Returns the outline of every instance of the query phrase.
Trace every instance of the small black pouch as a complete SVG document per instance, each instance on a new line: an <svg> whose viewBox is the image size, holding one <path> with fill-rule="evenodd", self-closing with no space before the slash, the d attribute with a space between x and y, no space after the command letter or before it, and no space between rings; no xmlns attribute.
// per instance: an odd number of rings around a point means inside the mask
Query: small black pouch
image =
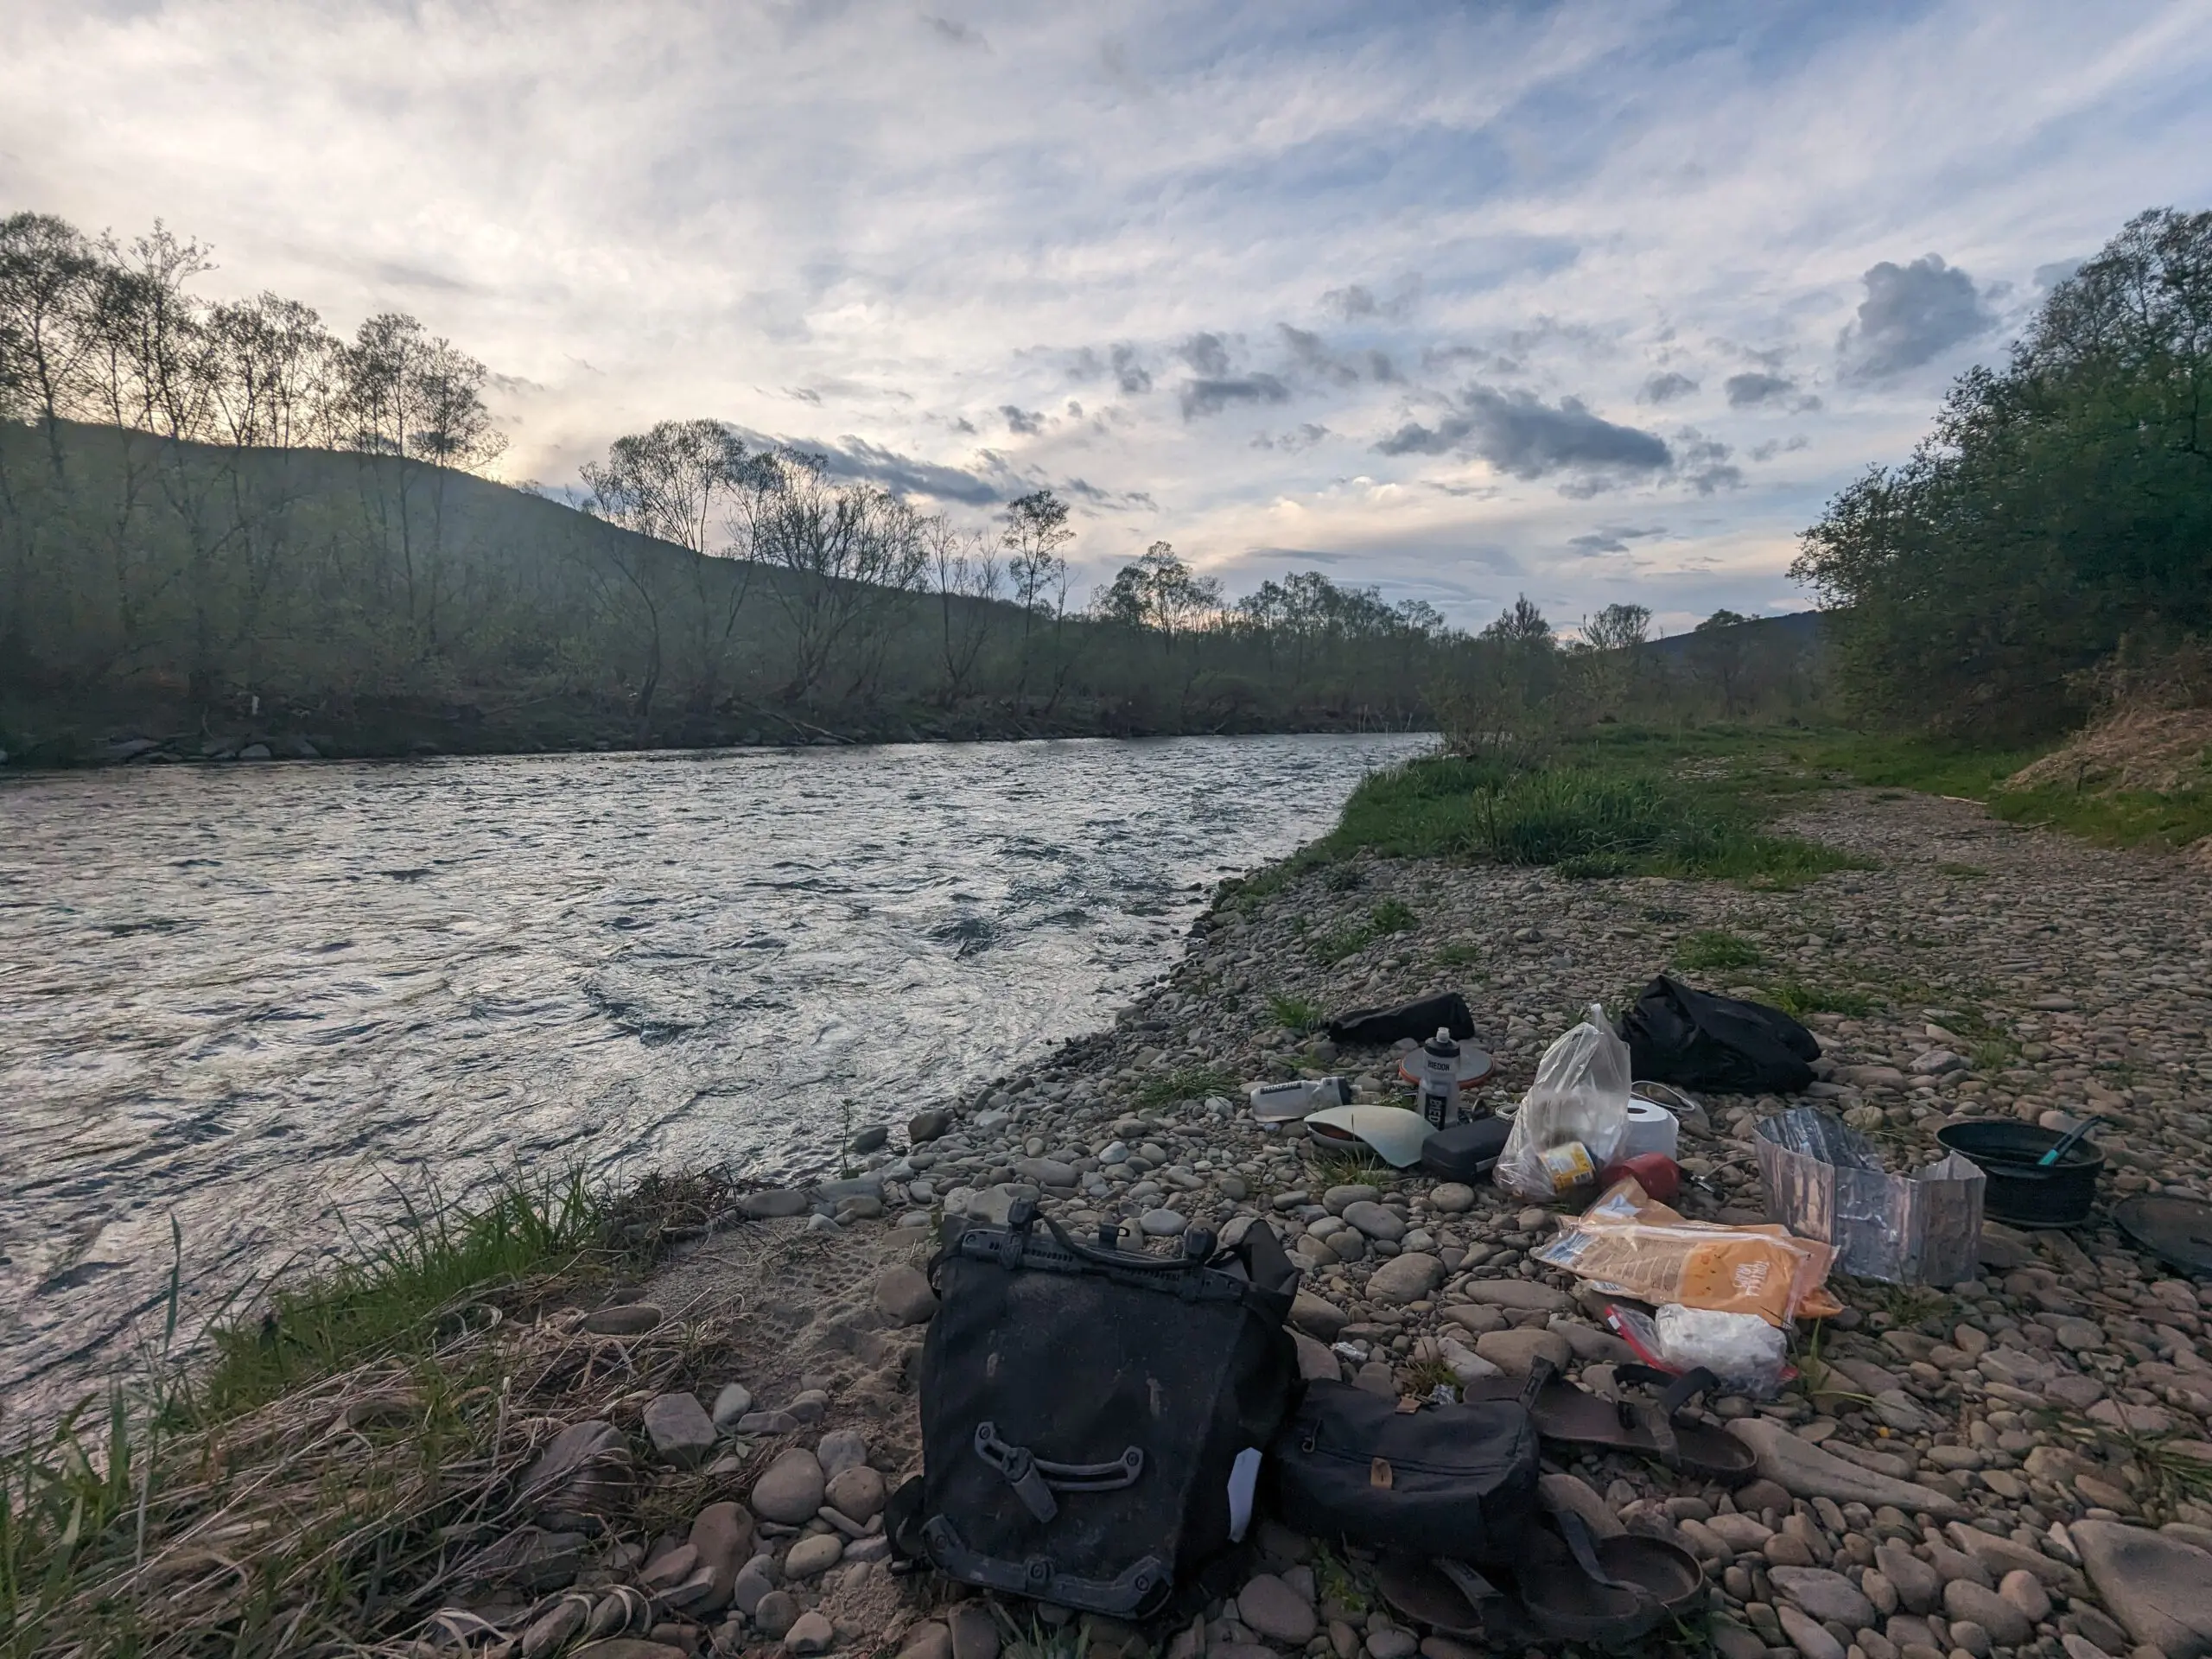
<svg viewBox="0 0 2212 1659"><path fill-rule="evenodd" d="M1469 1182L1486 1179L1501 1154L1510 1130L1510 1121L1492 1116L1458 1122L1430 1134L1423 1142L1420 1164L1425 1171L1451 1179Z"/></svg>
<svg viewBox="0 0 2212 1659"><path fill-rule="evenodd" d="M1497 1566L1516 1560L1538 1516L1539 1440L1529 1412L1518 1401L1409 1406L1342 1382L1311 1382L1298 1410L1274 1439L1268 1459L1276 1514L1293 1529L1317 1538L1344 1540L1366 1547Z"/></svg>

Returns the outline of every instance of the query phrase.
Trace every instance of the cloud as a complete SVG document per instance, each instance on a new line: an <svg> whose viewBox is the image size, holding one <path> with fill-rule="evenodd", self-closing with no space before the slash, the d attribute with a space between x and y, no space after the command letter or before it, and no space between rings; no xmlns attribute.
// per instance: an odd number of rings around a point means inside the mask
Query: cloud
<svg viewBox="0 0 2212 1659"><path fill-rule="evenodd" d="M1116 345L1110 353L1112 370L1119 388L1123 393L1134 395L1151 391L1153 385L1152 375L1141 364L1133 346Z"/></svg>
<svg viewBox="0 0 2212 1659"><path fill-rule="evenodd" d="M912 457L849 434L834 443L810 438L776 437L741 426L732 429L754 449L791 451L820 457L829 475L841 480L873 481L898 494L917 494L973 506L992 505L1007 494L1000 485L976 472ZM996 464L1000 459L987 450L986 456Z"/></svg>
<svg viewBox="0 0 2212 1659"><path fill-rule="evenodd" d="M1627 542L1611 533L1592 532L1569 538L1567 545L1586 555L1616 554L1629 551L1629 545Z"/></svg>
<svg viewBox="0 0 2212 1659"><path fill-rule="evenodd" d="M2049 292L2074 276L2087 262L2086 257L2071 257L2037 265L2032 272L2033 284L2038 291Z"/></svg>
<svg viewBox="0 0 2212 1659"><path fill-rule="evenodd" d="M1711 496L1719 491L1739 488L1745 481L1741 469L1731 462L1732 447L1725 442L1709 437L1694 428L1685 427L1677 434L1678 448L1675 453L1678 477L1700 495Z"/></svg>
<svg viewBox="0 0 2212 1659"><path fill-rule="evenodd" d="M1771 459L1777 454L1802 450L1809 447L1809 440L1802 435L1795 435L1786 440L1766 440L1752 447L1747 453L1751 461L1762 462Z"/></svg>
<svg viewBox="0 0 2212 1659"><path fill-rule="evenodd" d="M1729 405L1732 408L1755 407L1785 397L1795 390L1795 382L1786 377L1763 371L1731 375L1723 384Z"/></svg>
<svg viewBox="0 0 2212 1659"><path fill-rule="evenodd" d="M1046 420L1041 412L1025 411L1015 404L1001 405L999 412L1007 423L1010 432L1017 435L1038 435L1045 430Z"/></svg>
<svg viewBox="0 0 2212 1659"><path fill-rule="evenodd" d="M1359 379L1359 370L1336 359L1317 334L1297 328L1287 323L1278 323L1278 330L1298 365L1339 385L1351 385Z"/></svg>
<svg viewBox="0 0 2212 1659"><path fill-rule="evenodd" d="M1637 395L1637 402L1656 404L1663 404L1699 391L1699 383L1679 372L1669 371L1655 373L1646 379Z"/></svg>
<svg viewBox="0 0 2212 1659"><path fill-rule="evenodd" d="M1331 435L1328 428L1314 423L1306 423L1276 436L1263 432L1255 435L1250 442L1250 448L1294 453L1309 448Z"/></svg>
<svg viewBox="0 0 2212 1659"><path fill-rule="evenodd" d="M1511 477L1531 480L1564 472L1577 474L1570 487L1602 486L1608 476L1662 472L1673 463L1668 443L1652 433L1605 421L1571 396L1553 406L1527 391L1507 392L1478 383L1459 394L1459 408L1430 427L1410 422L1373 446L1382 454L1471 454Z"/></svg>
<svg viewBox="0 0 2212 1659"><path fill-rule="evenodd" d="M1967 273L1931 252L1904 267L1884 260L1863 273L1866 297L1839 339L1838 350L1847 375L1867 382L1886 378L1923 365L1956 345L1989 332L1999 322Z"/></svg>
<svg viewBox="0 0 2212 1659"><path fill-rule="evenodd" d="M1228 375L1230 367L1225 340L1219 334L1202 331L1191 336L1176 348L1177 353L1190 367L1203 376L1219 378Z"/></svg>
<svg viewBox="0 0 2212 1659"><path fill-rule="evenodd" d="M1356 283L1325 290L1319 302L1323 309L1346 323L1374 319L1392 321L1403 321L1416 304L1423 286L1418 273L1401 284L1399 292L1387 300L1380 300L1370 288Z"/></svg>
<svg viewBox="0 0 2212 1659"><path fill-rule="evenodd" d="M1375 296L1363 285L1354 284L1325 291L1321 300L1322 306L1347 321L1372 317L1378 315L1380 308Z"/></svg>
<svg viewBox="0 0 2212 1659"><path fill-rule="evenodd" d="M1217 414L1233 404L1279 404L1289 400L1290 389L1281 378L1270 373L1255 373L1241 376L1202 377L1185 382L1179 391L1184 418Z"/></svg>
<svg viewBox="0 0 2212 1659"><path fill-rule="evenodd" d="M923 13L921 20L937 36L950 44L963 47L975 47L988 52L988 41L982 33L971 26L952 19Z"/></svg>

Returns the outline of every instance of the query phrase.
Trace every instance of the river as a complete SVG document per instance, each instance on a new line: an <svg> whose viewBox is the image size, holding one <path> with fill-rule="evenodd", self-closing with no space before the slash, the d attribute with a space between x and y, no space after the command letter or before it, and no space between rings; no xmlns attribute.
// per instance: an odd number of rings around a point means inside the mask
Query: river
<svg viewBox="0 0 2212 1659"><path fill-rule="evenodd" d="M156 767L29 775L0 784L0 1408L39 1414L91 1388L152 1334L181 1237L186 1328L280 1264L344 1249L346 1235L514 1170L728 1166L765 1174L819 1169L836 1147L846 1098L858 1123L904 1121L1101 1023L1176 957L1182 932L1218 879L1278 857L1325 830L1363 772L1428 746L1418 736L1299 736Z"/></svg>

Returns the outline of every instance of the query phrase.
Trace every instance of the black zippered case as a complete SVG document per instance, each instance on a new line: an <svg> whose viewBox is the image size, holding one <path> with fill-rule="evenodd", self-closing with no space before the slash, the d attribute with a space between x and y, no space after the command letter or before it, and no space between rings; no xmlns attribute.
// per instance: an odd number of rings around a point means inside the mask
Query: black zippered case
<svg viewBox="0 0 2212 1659"><path fill-rule="evenodd" d="M1508 1565L1519 1556L1538 1517L1539 1440L1529 1412L1519 1402L1422 1404L1416 1409L1351 1385L1319 1380L1309 1385L1301 1405L1275 1439L1268 1458L1275 1511L1292 1529L1315 1537L1489 1565Z"/></svg>

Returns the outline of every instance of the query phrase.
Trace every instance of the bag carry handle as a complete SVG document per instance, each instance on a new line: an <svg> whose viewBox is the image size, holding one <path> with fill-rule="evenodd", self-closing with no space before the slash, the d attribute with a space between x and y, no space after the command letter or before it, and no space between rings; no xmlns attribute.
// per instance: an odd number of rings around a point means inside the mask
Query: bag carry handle
<svg viewBox="0 0 2212 1659"><path fill-rule="evenodd" d="M1028 1447L1008 1445L998 1436L994 1421L979 1422L972 1440L976 1454L1003 1476L1033 1517L1040 1523L1050 1522L1058 1512L1055 1491L1099 1492L1122 1489L1134 1484L1144 1468L1143 1449L1132 1445L1113 1461L1092 1464L1068 1464L1038 1459Z"/></svg>

